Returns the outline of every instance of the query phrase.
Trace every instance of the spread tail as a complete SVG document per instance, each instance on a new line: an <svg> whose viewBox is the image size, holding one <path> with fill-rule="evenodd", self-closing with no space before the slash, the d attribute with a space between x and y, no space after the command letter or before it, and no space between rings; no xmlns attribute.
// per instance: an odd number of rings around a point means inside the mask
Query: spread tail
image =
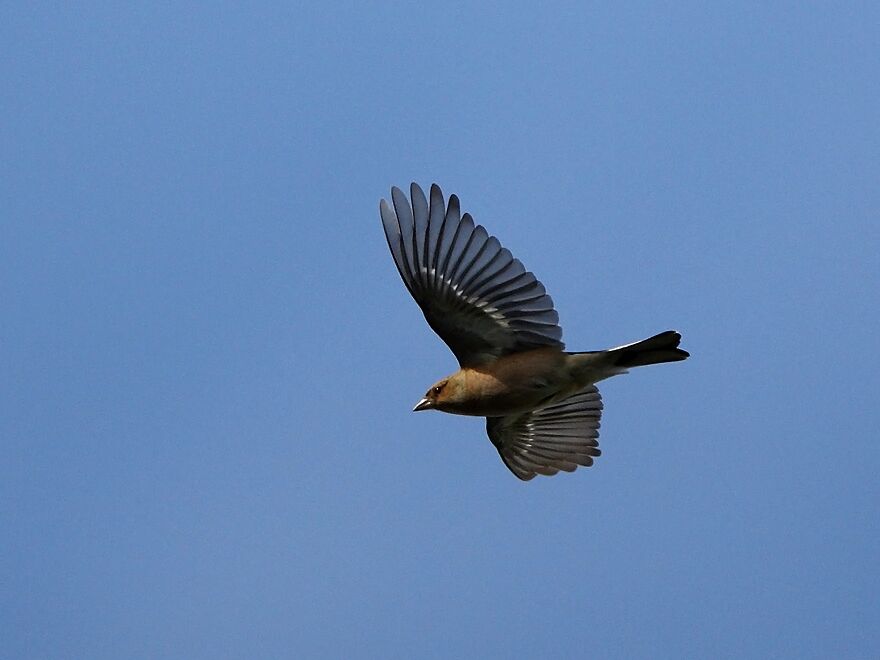
<svg viewBox="0 0 880 660"><path fill-rule="evenodd" d="M689 357L689 353L678 347L682 337L678 332L669 330L640 341L607 350L607 355L613 358L615 366L625 369L633 367L684 360Z"/></svg>

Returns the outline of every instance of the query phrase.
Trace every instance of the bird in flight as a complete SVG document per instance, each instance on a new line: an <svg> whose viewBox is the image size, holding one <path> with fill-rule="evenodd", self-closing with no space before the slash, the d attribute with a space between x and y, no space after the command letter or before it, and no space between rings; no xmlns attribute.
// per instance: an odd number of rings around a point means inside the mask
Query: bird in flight
<svg viewBox="0 0 880 660"><path fill-rule="evenodd" d="M566 352L553 301L533 274L467 213L461 215L459 199L453 194L446 203L440 188L432 184L429 199L415 182L410 186L410 199L397 187L392 188L392 204L380 200L380 213L389 248L404 283L433 330L447 344L459 362L459 370L433 384L412 410L437 410L454 414L486 417L487 434L507 467L520 479L529 480L538 474L552 476L561 470L571 472L579 466L590 466L599 455L598 440L602 402L596 383L634 367L683 360L690 355L679 347L681 334L670 330L637 342L602 351Z"/></svg>

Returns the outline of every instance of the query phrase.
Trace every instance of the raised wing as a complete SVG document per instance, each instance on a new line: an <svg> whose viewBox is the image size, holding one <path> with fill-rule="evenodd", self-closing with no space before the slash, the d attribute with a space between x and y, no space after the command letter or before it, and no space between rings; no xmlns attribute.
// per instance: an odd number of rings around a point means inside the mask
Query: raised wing
<svg viewBox="0 0 880 660"><path fill-rule="evenodd" d="M399 188L392 188L392 206L383 199L380 204L380 212L387 240L398 270L407 288L422 310L429 325L451 349L462 367L486 363L506 354L546 346L563 347L557 313L543 285L506 249L468 214L461 215L458 197L451 195L447 207L439 186L432 184L429 203L420 187L413 182L410 188L412 203Z"/></svg>
<svg viewBox="0 0 880 660"><path fill-rule="evenodd" d="M505 464L519 479L529 480L538 474L553 476L560 470L572 472L579 466L590 466L601 453L598 447L598 432L603 405L596 386L590 386L556 404L524 414L487 418L487 432Z"/></svg>

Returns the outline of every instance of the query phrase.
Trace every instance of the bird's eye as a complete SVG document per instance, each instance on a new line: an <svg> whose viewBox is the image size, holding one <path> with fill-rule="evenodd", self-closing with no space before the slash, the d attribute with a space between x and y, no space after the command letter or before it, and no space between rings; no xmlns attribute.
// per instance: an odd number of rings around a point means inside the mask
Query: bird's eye
<svg viewBox="0 0 880 660"><path fill-rule="evenodd" d="M432 388L432 391L434 395L439 395L440 391L441 393L442 387L440 386L436 386Z"/></svg>

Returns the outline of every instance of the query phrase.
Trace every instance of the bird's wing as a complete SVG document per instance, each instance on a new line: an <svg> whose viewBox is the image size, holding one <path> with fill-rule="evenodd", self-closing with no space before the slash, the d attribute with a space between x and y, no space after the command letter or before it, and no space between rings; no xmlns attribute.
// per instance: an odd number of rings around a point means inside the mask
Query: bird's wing
<svg viewBox="0 0 880 660"><path fill-rule="evenodd" d="M562 401L532 412L508 416L487 418L487 432L505 464L521 480L530 480L537 474L552 476L560 470L572 472L579 466L590 466L599 455L598 440L601 412L603 407L598 388L590 386Z"/></svg>
<svg viewBox="0 0 880 660"><path fill-rule="evenodd" d="M451 349L462 367L483 364L508 353L548 346L563 348L557 312L543 285L506 249L468 214L461 215L458 197L452 194L447 207L440 189L436 184L431 187L429 203L420 187L414 182L411 186L411 203L400 189L393 187L391 206L383 199L380 204L380 212L387 240L398 270L407 288L422 310L429 325Z"/></svg>

